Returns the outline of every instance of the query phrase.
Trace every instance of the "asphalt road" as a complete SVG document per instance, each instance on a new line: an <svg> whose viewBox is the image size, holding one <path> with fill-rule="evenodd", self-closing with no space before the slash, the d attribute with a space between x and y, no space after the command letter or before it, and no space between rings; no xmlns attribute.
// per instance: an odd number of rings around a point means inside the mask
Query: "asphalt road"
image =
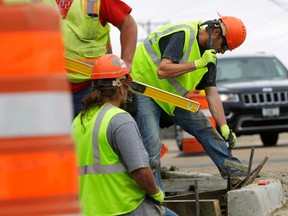
<svg viewBox="0 0 288 216"><path fill-rule="evenodd" d="M271 147L263 147L260 139L258 135L248 136L242 136L237 139L237 146L233 149L232 153L246 164L248 164L250 156L251 148L254 147L254 151L253 164L252 168L257 166L267 155L268 159L262 170L283 175L288 176L288 132L280 134L277 146ZM179 150L174 139L165 139L161 141L167 146L169 150L167 154L161 159L162 166L175 166L181 170L185 171L200 172L209 173L215 175L219 175L218 170L210 158L204 153L196 154L198 153L186 153L179 151Z"/></svg>

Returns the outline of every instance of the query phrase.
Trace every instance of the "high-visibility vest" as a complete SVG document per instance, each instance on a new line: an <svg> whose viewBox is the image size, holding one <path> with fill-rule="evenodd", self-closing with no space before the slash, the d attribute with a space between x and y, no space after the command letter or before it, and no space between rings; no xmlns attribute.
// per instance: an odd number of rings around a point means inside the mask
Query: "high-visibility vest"
<svg viewBox="0 0 288 216"><path fill-rule="evenodd" d="M71 5L65 19L61 19L62 28L64 40L65 50L65 56L92 64L93 64L95 58L106 54L111 47L109 34L110 30L109 24L107 24L103 27L100 22L99 18L100 12L100 0L74 0ZM85 81L90 80L90 77L79 73L68 73L67 75L69 80L74 83L84 82ZM44 3L59 8L55 0L43 0ZM87 59L91 59L91 62L87 61Z"/></svg>
<svg viewBox="0 0 288 216"><path fill-rule="evenodd" d="M138 207L144 199L146 194L144 190L140 188L136 182L128 172L118 156L113 150L108 141L107 134L108 127L111 120L114 116L120 113L126 113L125 111L110 104L105 104L100 107L96 107L90 110L80 121L80 113L74 120L72 128L76 147L80 177L79 175L79 197L82 207L82 211L84 215L121 215L132 211Z"/></svg>
<svg viewBox="0 0 288 216"><path fill-rule="evenodd" d="M178 23L173 23L162 27L152 33L137 47L132 65L131 75L133 79L153 86L184 97L195 88L207 71L207 68L197 69L190 73L187 73L176 78L166 79L159 79L157 73L158 68L161 60L161 54L159 45L159 41L164 37L180 31L185 31L185 38L183 50L183 57L179 63L190 62L200 58L201 56L197 40L198 28L200 22L180 22ZM175 106L158 100L155 100L169 116L173 114Z"/></svg>
<svg viewBox="0 0 288 216"><path fill-rule="evenodd" d="M78 214L80 210L77 198L77 175L76 156L70 129L72 121L72 100L68 81L65 76L64 57L64 51L59 23L59 17L57 12L49 7L38 4L18 4L10 5L0 4L0 39L1 43L0 74L0 184L0 215L43 215Z"/></svg>

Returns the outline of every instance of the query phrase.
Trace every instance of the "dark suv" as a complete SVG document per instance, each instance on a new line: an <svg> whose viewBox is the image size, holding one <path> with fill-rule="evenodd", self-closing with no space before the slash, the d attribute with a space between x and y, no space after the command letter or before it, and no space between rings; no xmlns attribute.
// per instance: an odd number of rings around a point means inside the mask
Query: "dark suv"
<svg viewBox="0 0 288 216"><path fill-rule="evenodd" d="M284 66L275 56L261 53L257 54L241 55L224 55L219 57L217 67L217 85L219 94L222 100L228 125L233 129L237 136L246 135L259 134L264 146L273 146L277 144L278 136L279 132L288 132L288 71Z"/></svg>

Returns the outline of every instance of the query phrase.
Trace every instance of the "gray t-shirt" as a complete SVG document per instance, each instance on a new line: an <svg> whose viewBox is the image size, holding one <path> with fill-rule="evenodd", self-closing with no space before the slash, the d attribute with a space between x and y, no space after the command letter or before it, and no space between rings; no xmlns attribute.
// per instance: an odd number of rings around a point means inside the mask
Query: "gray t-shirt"
<svg viewBox="0 0 288 216"><path fill-rule="evenodd" d="M107 134L108 140L111 145L113 149L120 158L122 162L129 172L131 172L137 169L145 167L149 167L149 161L148 154L143 144L141 136L139 130L135 121L130 114L122 113L116 115L112 118L108 127Z"/></svg>

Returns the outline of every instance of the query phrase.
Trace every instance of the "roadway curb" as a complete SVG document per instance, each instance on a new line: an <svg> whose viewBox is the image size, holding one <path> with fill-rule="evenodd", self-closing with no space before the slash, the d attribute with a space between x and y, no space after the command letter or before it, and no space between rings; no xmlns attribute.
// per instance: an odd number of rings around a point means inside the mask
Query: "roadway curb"
<svg viewBox="0 0 288 216"><path fill-rule="evenodd" d="M282 207L285 202L285 197L282 185L279 180L272 179L268 178L262 178L258 179L251 184L247 186L237 190L232 190L228 192L227 197L227 204L228 216L265 216L277 209L277 208ZM267 180L271 182L266 185L258 185L258 182L260 181Z"/></svg>

